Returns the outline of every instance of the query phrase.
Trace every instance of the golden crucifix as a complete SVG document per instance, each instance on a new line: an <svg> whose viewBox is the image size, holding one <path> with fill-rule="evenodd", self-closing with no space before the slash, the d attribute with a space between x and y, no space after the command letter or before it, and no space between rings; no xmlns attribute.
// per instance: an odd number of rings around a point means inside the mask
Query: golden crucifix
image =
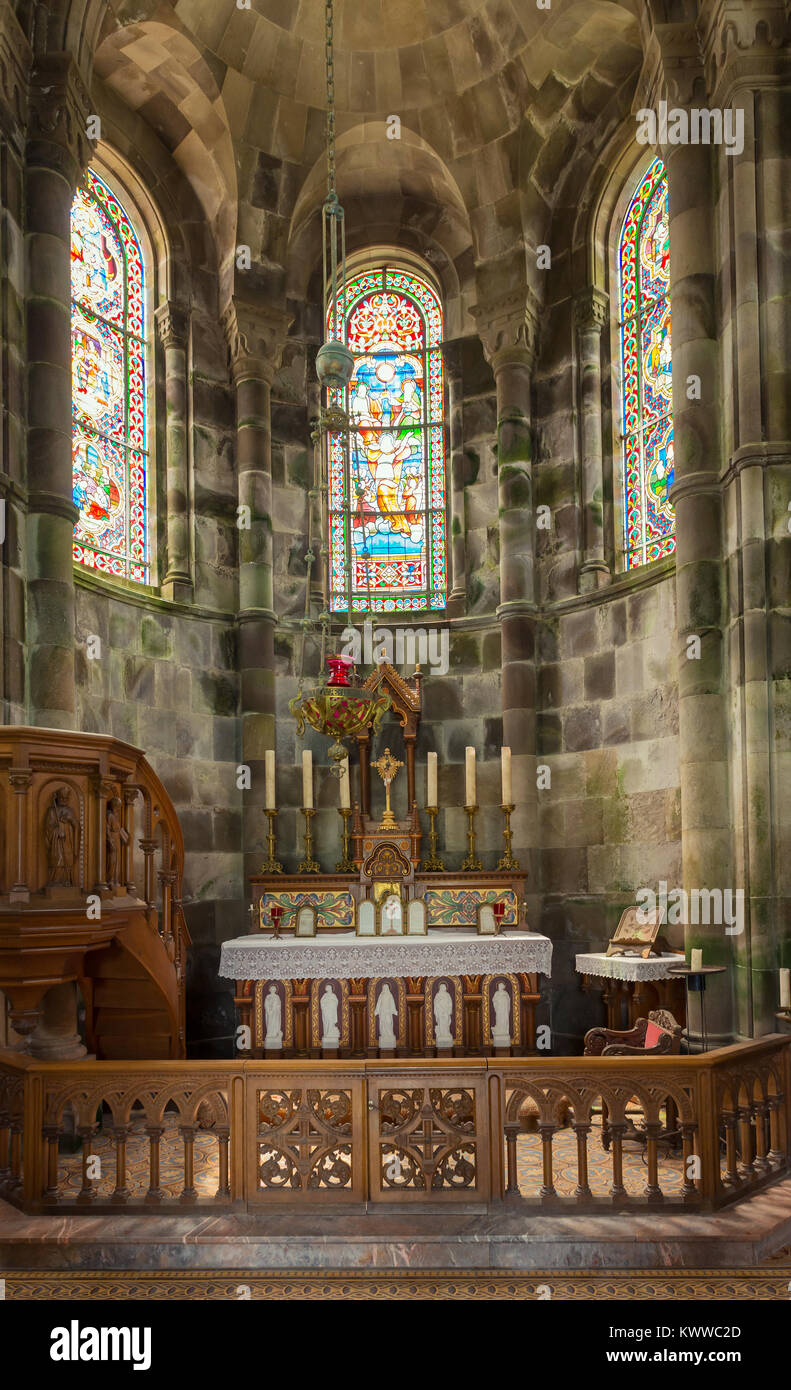
<svg viewBox="0 0 791 1390"><path fill-rule="evenodd" d="M384 783L386 792L386 808L379 828L398 829L390 805L390 786L399 768L403 767L403 763L393 758L388 747L383 756L372 764L378 772Z"/></svg>

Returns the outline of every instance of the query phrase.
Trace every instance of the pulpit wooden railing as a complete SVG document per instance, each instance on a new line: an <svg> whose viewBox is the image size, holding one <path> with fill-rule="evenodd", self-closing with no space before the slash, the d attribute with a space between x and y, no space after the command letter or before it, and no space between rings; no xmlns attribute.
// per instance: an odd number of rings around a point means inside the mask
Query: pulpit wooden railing
<svg viewBox="0 0 791 1390"><path fill-rule="evenodd" d="M182 1212L189 1207L270 1210L275 1206L390 1205L400 1208L465 1204L480 1211L506 1203L514 1209L556 1211L670 1208L709 1211L750 1196L791 1172L790 1037L774 1035L700 1056L657 1058L481 1058L347 1061L123 1062L42 1063L10 1053L0 1053L0 1195L28 1212Z"/></svg>

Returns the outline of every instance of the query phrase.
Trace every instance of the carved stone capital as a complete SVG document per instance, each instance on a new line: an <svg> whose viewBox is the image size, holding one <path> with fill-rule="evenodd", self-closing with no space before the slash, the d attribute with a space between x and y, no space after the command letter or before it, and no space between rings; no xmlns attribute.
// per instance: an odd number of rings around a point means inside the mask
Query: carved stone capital
<svg viewBox="0 0 791 1390"><path fill-rule="evenodd" d="M165 348L186 348L189 332L189 311L185 308L172 301L166 301L156 309L154 315L160 340Z"/></svg>
<svg viewBox="0 0 791 1390"><path fill-rule="evenodd" d="M23 32L10 6L3 6L0 16L0 128L8 140L21 148L28 119L28 75L32 61L31 51Z"/></svg>
<svg viewBox="0 0 791 1390"><path fill-rule="evenodd" d="M38 59L31 75L29 93L28 160L54 169L65 174L75 186L80 172L89 162L93 147L87 133L88 119L92 113L89 95L72 56L67 53L47 54Z"/></svg>
<svg viewBox="0 0 791 1390"><path fill-rule="evenodd" d="M732 80L746 79L760 82L762 74L771 80L779 62L784 64L787 73L788 53L780 57L780 51L791 43L791 20L785 0L750 0L749 5L742 0L706 0L699 19L700 41L709 92L719 96Z"/></svg>
<svg viewBox="0 0 791 1390"><path fill-rule="evenodd" d="M529 291L522 289L471 307L471 312L475 320L487 360L494 368L507 354L508 360L516 360L514 354L531 366L535 360L538 344L538 308Z"/></svg>
<svg viewBox="0 0 791 1390"><path fill-rule="evenodd" d="M609 314L609 297L602 291L594 287L589 287L577 295L574 300L574 320L576 329L581 332L588 330L601 332L608 320Z"/></svg>
<svg viewBox="0 0 791 1390"><path fill-rule="evenodd" d="M293 315L285 310L273 306L254 304L236 299L230 302L223 315L222 321L229 347L231 369L235 381L254 376L271 383L279 364Z"/></svg>

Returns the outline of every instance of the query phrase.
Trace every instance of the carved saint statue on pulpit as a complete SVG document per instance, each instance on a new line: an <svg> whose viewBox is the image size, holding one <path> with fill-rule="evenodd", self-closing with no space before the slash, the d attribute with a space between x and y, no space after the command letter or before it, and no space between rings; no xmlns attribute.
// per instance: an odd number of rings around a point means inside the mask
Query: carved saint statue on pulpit
<svg viewBox="0 0 791 1390"><path fill-rule="evenodd" d="M452 1008L452 1000L446 984L441 981L434 999L435 1042L438 1047L450 1047L454 1044L451 1032Z"/></svg>
<svg viewBox="0 0 791 1390"><path fill-rule="evenodd" d="M280 1048L283 1042L282 1027L282 1009L280 997L276 985L271 983L265 1002L265 1011L266 1031L264 1045L266 1049L275 1050Z"/></svg>
<svg viewBox="0 0 791 1390"><path fill-rule="evenodd" d="M48 875L46 884L74 886L76 869L79 857L80 835L79 820L69 804L70 790L66 785L56 788L45 818L45 839Z"/></svg>
<svg viewBox="0 0 791 1390"><path fill-rule="evenodd" d="M396 1048L396 1039L392 1020L398 1016L398 1010L389 985L383 983L375 1009L375 1015L379 1021L379 1045L380 1049L390 1050Z"/></svg>
<svg viewBox="0 0 791 1390"><path fill-rule="evenodd" d="M129 843L129 834L122 824L122 806L121 799L117 796L113 796L108 800L106 815L106 881L112 888L120 883L121 857L121 846Z"/></svg>
<svg viewBox="0 0 791 1390"><path fill-rule="evenodd" d="M322 1032L321 1043L323 1047L333 1048L338 1046L340 1039L338 1023L339 1004L338 999L331 985L326 984L320 1003L322 1022Z"/></svg>

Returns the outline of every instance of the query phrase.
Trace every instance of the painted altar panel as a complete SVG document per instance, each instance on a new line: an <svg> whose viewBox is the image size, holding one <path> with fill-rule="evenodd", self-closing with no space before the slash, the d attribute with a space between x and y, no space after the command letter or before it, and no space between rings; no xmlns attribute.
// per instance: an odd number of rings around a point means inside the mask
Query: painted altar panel
<svg viewBox="0 0 791 1390"><path fill-rule="evenodd" d="M478 906L503 900L507 906L503 921L504 926L517 926L519 919L519 909L516 895L513 889L485 888L455 888L427 888L423 895L426 906L429 927L438 927L462 925L476 926Z"/></svg>
<svg viewBox="0 0 791 1390"><path fill-rule="evenodd" d="M301 906L312 906L316 909L319 928L355 930L355 904L351 892L322 890L312 891L285 890L263 893L259 901L259 927L263 930L272 930L268 914L272 905L280 905L285 909L281 925L283 930L290 933L295 927L296 913Z"/></svg>

